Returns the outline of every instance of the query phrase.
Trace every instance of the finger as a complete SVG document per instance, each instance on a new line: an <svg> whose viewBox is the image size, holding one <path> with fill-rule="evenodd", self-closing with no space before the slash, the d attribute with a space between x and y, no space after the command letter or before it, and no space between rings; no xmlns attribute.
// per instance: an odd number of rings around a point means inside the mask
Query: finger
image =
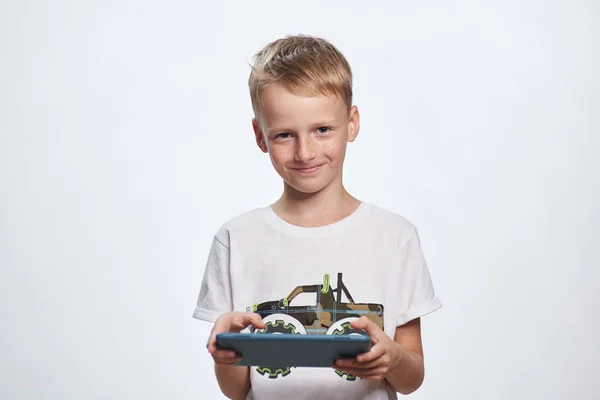
<svg viewBox="0 0 600 400"><path fill-rule="evenodd" d="M241 358L237 356L235 357L213 357L214 361L218 363L222 363L233 364L240 360Z"/></svg>
<svg viewBox="0 0 600 400"><path fill-rule="evenodd" d="M385 354L385 350L384 346L378 345L374 345L368 352L360 354L356 357L356 361L359 363L366 363L371 362L381 357Z"/></svg>
<svg viewBox="0 0 600 400"><path fill-rule="evenodd" d="M380 367L381 368L376 368L369 370L369 373L365 374L364 375L363 379L373 380L377 380L384 379L388 371L386 368Z"/></svg>
<svg viewBox="0 0 600 400"><path fill-rule="evenodd" d="M251 317L250 321L253 326L258 329L262 329L266 327L266 326L260 315L255 313L252 313L252 317Z"/></svg>
<svg viewBox="0 0 600 400"><path fill-rule="evenodd" d="M368 317L363 316L357 320L352 321L350 325L356 329L363 329L375 343L378 343L380 337L383 332L374 322L367 318Z"/></svg>
<svg viewBox="0 0 600 400"><path fill-rule="evenodd" d="M212 354L217 351L219 349L216 338L217 334L222 333L218 330L214 329L209 338L206 346L209 352Z"/></svg>
<svg viewBox="0 0 600 400"><path fill-rule="evenodd" d="M208 351L212 354L219 349L218 348L216 341L216 335L211 335L208 341L206 346Z"/></svg>
<svg viewBox="0 0 600 400"><path fill-rule="evenodd" d="M361 370L377 368L386 365L382 358L378 358L374 360L366 363L361 363L354 360L341 360L335 363L341 368L345 368L347 367L361 369Z"/></svg>
<svg viewBox="0 0 600 400"><path fill-rule="evenodd" d="M367 317L363 316L359 318L350 322L351 327L355 329L366 329L366 327L368 324L370 320Z"/></svg>
<svg viewBox="0 0 600 400"><path fill-rule="evenodd" d="M239 355L235 352L236 351L225 349L221 349L219 348L215 351L210 353L213 357L224 358L233 358Z"/></svg>
<svg viewBox="0 0 600 400"><path fill-rule="evenodd" d="M223 363L232 364L237 362L241 359L241 355L232 350L220 349L211 354L216 363Z"/></svg>
<svg viewBox="0 0 600 400"><path fill-rule="evenodd" d="M250 325L254 326L256 328L261 329L265 327L265 325L260 315L255 313L248 312L246 313L241 313L236 320L236 327L240 330L244 329Z"/></svg>
<svg viewBox="0 0 600 400"><path fill-rule="evenodd" d="M228 358L222 359L216 358L214 359L215 363L225 365L233 365L237 363L242 359L241 356L237 356L239 357L232 358Z"/></svg>
<svg viewBox="0 0 600 400"><path fill-rule="evenodd" d="M385 376L385 369L381 368L370 369L350 368L343 368L341 370L347 373L364 379L371 380L382 380Z"/></svg>
<svg viewBox="0 0 600 400"><path fill-rule="evenodd" d="M375 370L368 369L364 369L352 367L346 367L342 368L335 368L337 369L347 373L348 374L363 378L367 376L371 376L375 375L374 372Z"/></svg>

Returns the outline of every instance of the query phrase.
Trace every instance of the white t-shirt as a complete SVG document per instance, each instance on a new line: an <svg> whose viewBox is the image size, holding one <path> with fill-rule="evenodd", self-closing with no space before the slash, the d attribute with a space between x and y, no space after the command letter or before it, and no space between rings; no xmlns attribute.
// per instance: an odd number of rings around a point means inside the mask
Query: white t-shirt
<svg viewBox="0 0 600 400"><path fill-rule="evenodd" d="M270 329L289 329L291 333L328 334L336 330L340 333L347 327L344 323L363 314L374 320L393 339L396 327L441 308L441 303L435 294L428 268L422 252L417 231L413 225L403 217L362 201L356 211L341 221L322 227L311 228L292 225L277 216L270 207L260 208L245 213L227 222L215 235L193 317L214 323L220 314L232 311L254 311L260 313ZM251 367L251 388L248 399L262 400L269 399L397 399L396 392L384 381L374 382L338 373L332 368L288 368L274 369Z"/></svg>

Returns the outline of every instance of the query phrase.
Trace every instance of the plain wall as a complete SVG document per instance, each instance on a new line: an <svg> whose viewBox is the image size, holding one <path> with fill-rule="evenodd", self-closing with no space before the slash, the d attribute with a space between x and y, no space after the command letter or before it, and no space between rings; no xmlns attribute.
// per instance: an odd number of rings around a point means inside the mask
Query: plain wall
<svg viewBox="0 0 600 400"><path fill-rule="evenodd" d="M361 134L349 148L345 172L347 188L357 197L406 216L418 227L437 292L445 307L423 320L427 380L413 399L579 399L600 399L597 378L600 355L600 283L598 162L591 157L598 152L598 85L592 64L598 62L598 5L590 1L493 1L366 2L362 1L245 2L129 1L5 1L0 8L0 399L221 399L205 344L211 325L191 319L212 236L224 221L249 209L270 204L281 193L281 181L254 142L247 79L252 55L268 42L288 34L314 34L330 40L349 58L355 73L355 101L362 115Z"/></svg>

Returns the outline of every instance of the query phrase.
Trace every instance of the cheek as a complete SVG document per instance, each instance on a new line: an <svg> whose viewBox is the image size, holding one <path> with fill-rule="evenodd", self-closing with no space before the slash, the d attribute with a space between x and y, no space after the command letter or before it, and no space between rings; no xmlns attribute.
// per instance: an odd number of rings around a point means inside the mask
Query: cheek
<svg viewBox="0 0 600 400"><path fill-rule="evenodd" d="M344 160L346 151L346 142L337 140L330 142L324 150L325 154L336 164L340 163Z"/></svg>
<svg viewBox="0 0 600 400"><path fill-rule="evenodd" d="M269 148L269 154L273 164L277 168L281 168L289 159L289 150L284 147L279 147L275 146Z"/></svg>

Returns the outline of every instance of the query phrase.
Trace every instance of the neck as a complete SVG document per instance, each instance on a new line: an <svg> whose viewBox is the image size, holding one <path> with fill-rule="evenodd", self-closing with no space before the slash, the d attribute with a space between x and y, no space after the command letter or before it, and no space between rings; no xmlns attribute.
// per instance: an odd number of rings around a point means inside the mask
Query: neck
<svg viewBox="0 0 600 400"><path fill-rule="evenodd" d="M333 183L319 192L313 193L303 193L298 191L285 183L283 193L279 200L272 206L273 210L279 217L292 224L300 226L313 227L323 226L334 223L346 217L354 212L361 202L349 194L341 182Z"/></svg>

